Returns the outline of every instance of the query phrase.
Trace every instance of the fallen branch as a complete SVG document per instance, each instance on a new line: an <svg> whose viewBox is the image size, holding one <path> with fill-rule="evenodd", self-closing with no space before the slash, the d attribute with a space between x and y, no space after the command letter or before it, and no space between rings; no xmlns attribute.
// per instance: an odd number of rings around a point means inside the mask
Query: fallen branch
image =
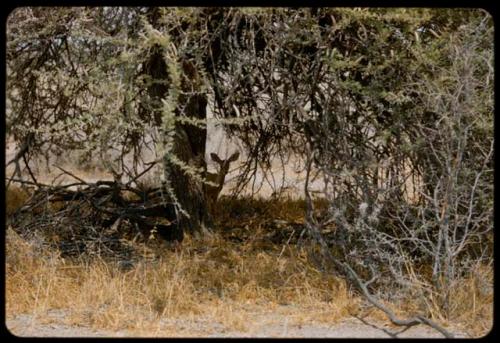
<svg viewBox="0 0 500 343"><path fill-rule="evenodd" d="M362 292L366 299L373 305L385 313L393 324L400 326L404 326L409 327L421 324L425 324L440 332L442 334L447 338L454 338L453 334L452 334L433 321L425 317L420 315L407 319L401 319L397 318L393 311L392 311L380 302L375 299L375 298L368 290L365 283L363 283L355 271L346 263L341 263L342 267L346 270Z"/></svg>

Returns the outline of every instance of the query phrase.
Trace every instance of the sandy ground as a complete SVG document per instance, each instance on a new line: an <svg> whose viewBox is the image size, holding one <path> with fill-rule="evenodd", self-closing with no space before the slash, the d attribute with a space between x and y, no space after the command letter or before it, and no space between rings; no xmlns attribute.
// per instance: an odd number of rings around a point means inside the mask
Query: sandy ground
<svg viewBox="0 0 500 343"><path fill-rule="evenodd" d="M420 338L444 338L441 334L427 326L416 326L402 332L403 328L396 328L389 325L371 320L356 318L350 318L332 325L321 323L312 323L293 324L289 323L288 317L277 312L256 314L252 323L248 323L247 330L243 331L229 329L216 321L205 318L189 319L159 318L157 329L150 331L145 335L135 332L130 332L126 330L99 330L83 326L75 326L64 324L64 318L67 312L59 310L55 312L48 324L45 318L45 323L29 315L20 315L6 322L7 328L13 335L25 337L140 337L144 336L155 337L249 337L328 338L397 338ZM450 330L459 338L467 337L462 333Z"/></svg>

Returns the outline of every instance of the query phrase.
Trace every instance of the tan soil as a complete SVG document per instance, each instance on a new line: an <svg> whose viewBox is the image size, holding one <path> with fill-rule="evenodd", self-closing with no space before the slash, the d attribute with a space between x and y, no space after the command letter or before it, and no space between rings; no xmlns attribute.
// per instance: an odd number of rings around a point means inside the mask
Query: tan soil
<svg viewBox="0 0 500 343"><path fill-rule="evenodd" d="M247 323L247 330L243 331L229 329L216 321L205 318L188 319L172 318L158 318L158 326L156 330L143 334L136 332L130 332L124 329L115 331L107 330L100 330L83 326L72 326L63 323L65 315L70 312L58 310L50 323L43 323L29 315L20 315L6 322L8 330L16 336L29 337L139 337L143 336L164 337L272 337L335 338L395 338L396 333L398 338L444 338L441 334L427 326L419 326L413 327L398 334L404 328L396 328L386 324L370 320L355 318L350 318L332 325L314 322L298 324L289 323L288 317L277 312L256 314L252 323ZM455 330L451 330L458 337L464 338L468 336Z"/></svg>

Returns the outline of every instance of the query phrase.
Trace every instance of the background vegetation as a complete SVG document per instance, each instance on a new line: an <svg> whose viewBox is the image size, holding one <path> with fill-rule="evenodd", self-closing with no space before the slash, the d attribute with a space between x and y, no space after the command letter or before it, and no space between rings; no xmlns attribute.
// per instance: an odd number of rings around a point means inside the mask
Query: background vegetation
<svg viewBox="0 0 500 343"><path fill-rule="evenodd" d="M135 252L125 249L121 239L142 235L144 243L155 232L168 241L182 242L186 233L196 238L218 231L232 237L243 225L227 226L233 217L240 223L249 212L263 213L249 222L253 231L263 227L278 236L285 228L296 233L300 247L308 238L307 251L323 277L340 277L360 291L371 304L388 314L393 323L408 326L425 323L448 335L436 322L460 321L464 310L463 293L491 299L488 277L493 260L493 25L491 16L482 10L443 9L267 8L38 8L18 8L9 16L7 28L7 101L6 134L17 146L15 157L6 163L14 169L5 182L8 192L14 183L34 187L27 200L9 210L8 224L26 239L51 234L51 246L74 257L90 251L131 260ZM279 197L279 188L271 206L298 206L298 210L279 218L278 212L265 211L254 198L242 205L236 197L223 209L209 210L203 192L207 174L206 152L207 124L212 119L223 125L229 136L239 139L245 151L233 196L253 187L258 171L272 175L271 163L277 160L284 166L293 158L301 160L306 177L301 205ZM40 183L32 160L39 157L64 154L78 150L81 163L91 161L113 176L113 180L87 181L56 165L62 172L76 180L73 184ZM383 301L411 298L417 316L400 321ZM319 178L324 186L320 192L311 193L310 183ZM273 242L290 246L290 234ZM160 175L152 185L145 181L152 174ZM464 291L465 280L473 280L475 286ZM18 190L13 197L22 198Z"/></svg>

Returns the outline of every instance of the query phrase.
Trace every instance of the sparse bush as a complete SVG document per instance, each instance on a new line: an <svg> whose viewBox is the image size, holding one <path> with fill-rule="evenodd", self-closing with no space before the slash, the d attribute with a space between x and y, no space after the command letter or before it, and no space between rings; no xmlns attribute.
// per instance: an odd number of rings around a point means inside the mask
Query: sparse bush
<svg viewBox="0 0 500 343"><path fill-rule="evenodd" d="M470 277L475 269L492 265L492 256L486 238L492 230L493 210L493 66L493 29L490 15L476 10L453 31L444 31L427 41L418 37L427 31L422 27L412 36L396 29L386 28L389 32L398 33L397 43L392 45L394 55L387 63L373 59L370 67L362 63L344 64L331 64L331 74L337 80L327 88L343 99L344 107L325 97L325 105L332 109L307 122L307 140L308 176L313 165L325 175L324 195L330 203L326 218L316 218L313 204L309 201L306 218L310 230L322 247L322 254L332 257L318 231L328 222L335 222L339 254L334 255L335 266L353 278L367 297L369 290L387 299L399 296L419 302L421 313L440 319L451 320L461 314L455 296L462 297L456 288ZM341 71L365 73L363 86L342 81ZM376 75L392 63L399 76L391 80L385 80L392 75ZM376 110L361 105L356 101L373 101L377 96L380 107ZM370 52L359 52L349 57L350 61L376 50L370 43ZM412 55L411 67L401 67L399 62ZM369 20L365 29L378 30L377 26L368 28ZM306 201L310 196L306 188Z"/></svg>

